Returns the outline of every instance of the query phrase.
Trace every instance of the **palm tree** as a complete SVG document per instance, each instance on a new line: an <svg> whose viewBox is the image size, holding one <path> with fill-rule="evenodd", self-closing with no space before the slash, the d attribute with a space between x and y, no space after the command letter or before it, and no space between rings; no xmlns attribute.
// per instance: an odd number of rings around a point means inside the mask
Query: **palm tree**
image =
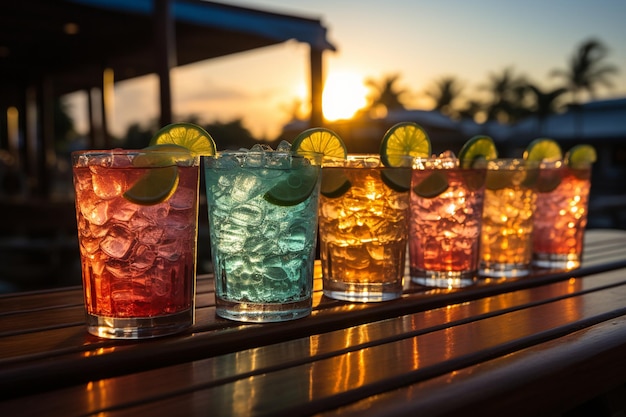
<svg viewBox="0 0 626 417"><path fill-rule="evenodd" d="M425 94L430 97L435 101L435 105L433 109L438 111L452 118L458 118L460 115L453 105L454 101L459 98L463 87L455 77L451 76L446 76L436 81L433 87L425 91Z"/></svg>
<svg viewBox="0 0 626 417"><path fill-rule="evenodd" d="M581 44L570 60L568 69L557 69L552 71L551 75L565 78L567 86L572 93L574 104L579 102L581 93L588 92L591 98L594 98L597 85L601 84L607 87L613 87L609 77L616 74L619 70L613 65L604 63L606 57L608 53L606 46L600 41L595 39L589 39Z"/></svg>
<svg viewBox="0 0 626 417"><path fill-rule="evenodd" d="M580 109L581 94L587 92L592 99L595 98L595 92L597 84L601 84L607 87L613 87L609 77L616 74L618 70L615 66L603 63L608 53L606 46L600 41L595 39L589 39L581 44L571 59L569 68L565 70L557 69L551 72L551 76L560 76L566 78L566 84L572 95L572 102L571 107L574 112L575 130L578 136L582 135L583 125L583 118Z"/></svg>
<svg viewBox="0 0 626 417"><path fill-rule="evenodd" d="M463 107L458 110L458 117L462 119L469 119L473 120L478 121L479 115L481 115L484 106L480 101L476 100L468 100Z"/></svg>
<svg viewBox="0 0 626 417"><path fill-rule="evenodd" d="M385 111L394 110L404 110L405 108L401 98L407 93L407 90L396 88L399 77L400 78L399 74L386 75L380 82L372 79L366 79L364 84L374 91L369 98L370 102L369 109L375 112L381 108Z"/></svg>
<svg viewBox="0 0 626 417"><path fill-rule="evenodd" d="M501 74L491 74L489 84L480 86L481 89L486 90L490 93L492 97L486 108L486 116L487 120L497 120L501 122L513 122L517 120L526 113L524 104L525 98L525 86L528 84L523 76L515 76L513 72L512 68L505 68Z"/></svg>
<svg viewBox="0 0 626 417"><path fill-rule="evenodd" d="M532 110L535 115L536 113L538 120L538 134L541 134L545 120L549 115L557 111L557 99L562 95L568 91L565 87L557 88L547 92L543 92L538 86L529 83L527 86L528 91L532 92L535 98L535 102Z"/></svg>

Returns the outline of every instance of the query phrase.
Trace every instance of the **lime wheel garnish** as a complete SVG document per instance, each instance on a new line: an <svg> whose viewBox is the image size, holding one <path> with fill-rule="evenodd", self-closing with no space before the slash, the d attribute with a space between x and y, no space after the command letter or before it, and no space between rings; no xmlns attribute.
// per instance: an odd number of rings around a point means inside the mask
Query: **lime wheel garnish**
<svg viewBox="0 0 626 417"><path fill-rule="evenodd" d="M461 168L469 168L476 167L480 164L484 165L484 161L496 159L498 155L496 147L491 137L479 135L471 138L463 145L459 153L458 159L459 159Z"/></svg>
<svg viewBox="0 0 626 417"><path fill-rule="evenodd" d="M292 143L292 150L298 153L306 155L306 153L311 152L319 153L323 155L324 159L337 159L345 161L347 157L347 149L344 142L339 135L329 129L321 127L316 127L305 130L296 137ZM341 196L351 187L351 183L340 169L325 170L323 167L320 193L325 196L331 198L335 198Z"/></svg>

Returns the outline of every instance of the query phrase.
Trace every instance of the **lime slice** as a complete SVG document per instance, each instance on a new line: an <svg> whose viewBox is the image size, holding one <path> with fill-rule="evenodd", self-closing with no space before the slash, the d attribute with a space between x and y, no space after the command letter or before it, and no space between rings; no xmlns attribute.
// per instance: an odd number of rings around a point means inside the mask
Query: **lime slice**
<svg viewBox="0 0 626 417"><path fill-rule="evenodd" d="M550 192L554 190L558 187L562 180L562 171L559 169L547 168L538 169L529 171L529 175L531 178L525 183L534 187L536 191L542 193L546 193Z"/></svg>
<svg viewBox="0 0 626 417"><path fill-rule="evenodd" d="M143 149L143 152L135 156L133 160L133 166L140 168L150 168L135 184L123 194L124 198L136 204L147 205L151 205L160 203L168 199L176 190L179 181L178 174L178 169L176 165L177 161L189 161L191 154L187 148L173 144L164 144L162 145L153 145Z"/></svg>
<svg viewBox="0 0 626 417"><path fill-rule="evenodd" d="M347 149L342 139L334 131L321 127L316 127L301 132L294 140L292 144L292 150L297 153L304 154L308 152L314 152L322 154L327 157L346 159L347 155Z"/></svg>
<svg viewBox="0 0 626 417"><path fill-rule="evenodd" d="M546 138L539 138L532 141L527 147L523 154L523 158L528 161L541 163L542 162L555 162L562 159L562 152L559 144L552 139ZM540 169L533 173L527 184L533 181L535 188L538 192L545 193L552 191L557 188L561 181L560 171L549 167L542 167L540 164Z"/></svg>
<svg viewBox="0 0 626 417"><path fill-rule="evenodd" d="M562 159L562 152L558 143L552 139L544 138L539 138L534 140L529 144L524 152L523 156L524 160L541 162L552 162Z"/></svg>
<svg viewBox="0 0 626 417"><path fill-rule="evenodd" d="M347 150L344 142L336 133L329 129L318 127L305 130L294 139L291 149L297 153L305 155L309 152L313 152L323 154L324 158L345 160L347 157ZM342 170L335 170L331 173L326 173L326 169L323 168L320 193L327 197L334 198L341 196L350 188L351 184L344 174Z"/></svg>
<svg viewBox="0 0 626 417"><path fill-rule="evenodd" d="M133 166L140 168L150 168L135 184L123 194L126 199L136 204L147 205L157 204L166 200L175 192L179 181L176 162L180 160L188 160L191 156L189 151L185 148L181 146L170 144L164 145L154 145L146 148L133 159Z"/></svg>
<svg viewBox="0 0 626 417"><path fill-rule="evenodd" d="M476 166L481 161L496 159L498 156L496 147L491 137L478 135L471 138L464 144L460 151L458 159L460 160L460 164L462 168L471 168Z"/></svg>
<svg viewBox="0 0 626 417"><path fill-rule="evenodd" d="M153 205L164 201L171 197L176 190L179 180L177 165L170 166L152 168L144 175L129 189L123 194L124 198L136 204L145 205Z"/></svg>
<svg viewBox="0 0 626 417"><path fill-rule="evenodd" d="M210 156L215 155L216 147L214 140L202 127L191 123L173 123L162 128L154 135L150 142L150 145L172 144L181 146L187 148L194 156Z"/></svg>
<svg viewBox="0 0 626 417"><path fill-rule="evenodd" d="M137 155L133 160L133 166L138 167L162 167L175 165L177 161L189 161L191 154L187 148L178 145L170 144L164 144L162 145L153 145L143 149L144 153Z"/></svg>
<svg viewBox="0 0 626 417"><path fill-rule="evenodd" d="M448 182L446 176L443 172L434 171L413 188L413 191L418 195L425 198L434 198L442 193L447 190L448 186Z"/></svg>
<svg viewBox="0 0 626 417"><path fill-rule="evenodd" d="M587 168L594 163L597 159L597 154L595 149L593 146L586 144L581 144L573 147L566 153L564 159L566 163L570 168L575 169L582 169Z"/></svg>
<svg viewBox="0 0 626 417"><path fill-rule="evenodd" d="M320 167L308 165L300 168L289 173L287 178L279 182L264 194L264 199L273 204L281 206L292 206L300 203L306 200L312 193L316 185L319 174Z"/></svg>
<svg viewBox="0 0 626 417"><path fill-rule="evenodd" d="M320 193L326 197L331 198L335 198L339 197L347 192L351 186L351 183L344 173L342 168L330 168L322 168L322 176Z"/></svg>
<svg viewBox="0 0 626 417"><path fill-rule="evenodd" d="M381 171L381 178L384 183L390 188L398 192L405 192L410 190L411 180L411 168L386 168Z"/></svg>
<svg viewBox="0 0 626 417"><path fill-rule="evenodd" d="M133 161L133 165L137 167L150 167L151 169L143 176L128 190L123 194L126 199L137 204L148 205L156 204L167 200L176 190L179 180L176 162L180 160L189 160L189 154L196 156L207 156L214 155L216 151L216 146L211 136L202 127L189 123L174 123L161 128L152 138L148 147L144 149L145 153L137 156Z"/></svg>
<svg viewBox="0 0 626 417"><path fill-rule="evenodd" d="M381 159L384 165L390 167L404 166L406 156L417 157L429 157L431 153L431 145L429 137L425 130L420 126L413 122L400 122L391 127L384 135L381 143L380 150Z"/></svg>

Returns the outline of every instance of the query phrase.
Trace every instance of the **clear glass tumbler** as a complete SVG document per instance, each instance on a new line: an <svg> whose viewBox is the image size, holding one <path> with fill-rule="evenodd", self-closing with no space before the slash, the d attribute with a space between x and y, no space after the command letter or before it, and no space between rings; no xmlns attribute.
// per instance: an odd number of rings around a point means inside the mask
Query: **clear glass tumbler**
<svg viewBox="0 0 626 417"><path fill-rule="evenodd" d="M415 283L426 286L448 288L458 288L472 285L477 280L478 260L486 170L482 168L460 168L458 159L450 157L439 158L417 159L413 171L410 205L411 214L409 230L409 243L411 279Z"/></svg>
<svg viewBox="0 0 626 417"><path fill-rule="evenodd" d="M321 158L320 154L302 156L286 151L224 151L205 159L206 187L212 256L216 286L216 312L218 316L232 320L258 322L275 322L301 318L310 314L312 307L312 293L313 271L316 245Z"/></svg>
<svg viewBox="0 0 626 417"><path fill-rule="evenodd" d="M538 165L520 158L488 160L486 185L481 236L480 265L480 275L487 277L500 277L508 278L528 275L531 270L533 221L536 201L535 182L538 170Z"/></svg>
<svg viewBox="0 0 626 417"><path fill-rule="evenodd" d="M571 270L579 267L582 260L584 233L587 222L589 196L591 185L591 167L575 169L566 166L563 162L559 161L551 166L541 167L542 177L547 177L551 181L545 181L549 186L538 189L536 210L534 224L533 253L533 263L536 267L565 270Z"/></svg>
<svg viewBox="0 0 626 417"><path fill-rule="evenodd" d="M186 152L155 152L116 149L97 151L79 151L72 154L78 232L88 332L101 337L129 339L151 338L178 332L190 327L194 319L194 308L198 209L199 159Z"/></svg>
<svg viewBox="0 0 626 417"><path fill-rule="evenodd" d="M324 160L322 171L322 191L319 214L320 236L320 254L322 263L324 295L337 299L363 302L384 301L398 298L402 295L407 241L409 194L411 175L411 158L407 157L405 167L391 168L383 165L378 154L355 154L343 159Z"/></svg>

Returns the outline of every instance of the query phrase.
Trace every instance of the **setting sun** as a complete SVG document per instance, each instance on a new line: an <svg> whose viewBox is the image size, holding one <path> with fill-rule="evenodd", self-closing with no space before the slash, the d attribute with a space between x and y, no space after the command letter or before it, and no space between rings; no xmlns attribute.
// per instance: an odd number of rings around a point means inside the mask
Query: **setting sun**
<svg viewBox="0 0 626 417"><path fill-rule="evenodd" d="M351 118L356 112L367 104L366 96L368 91L363 82L362 77L354 73L342 72L337 73L330 73L326 79L323 95L323 112L325 119L331 121Z"/></svg>

